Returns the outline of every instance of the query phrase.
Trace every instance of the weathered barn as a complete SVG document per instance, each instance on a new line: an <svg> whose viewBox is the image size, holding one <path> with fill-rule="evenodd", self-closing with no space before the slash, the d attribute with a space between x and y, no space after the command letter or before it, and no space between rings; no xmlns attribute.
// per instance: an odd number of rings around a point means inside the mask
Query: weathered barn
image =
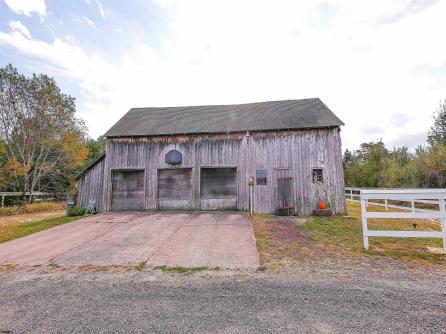
<svg viewBox="0 0 446 334"><path fill-rule="evenodd" d="M106 133L106 152L83 172L78 181L77 206L86 207L91 201L99 211L144 210L248 210L252 207L254 212L265 213L287 212L303 215L311 214L321 200L325 201L335 214L345 212L344 189L340 129L343 124L319 98L311 99L279 101L233 105L155 108L133 108Z"/></svg>

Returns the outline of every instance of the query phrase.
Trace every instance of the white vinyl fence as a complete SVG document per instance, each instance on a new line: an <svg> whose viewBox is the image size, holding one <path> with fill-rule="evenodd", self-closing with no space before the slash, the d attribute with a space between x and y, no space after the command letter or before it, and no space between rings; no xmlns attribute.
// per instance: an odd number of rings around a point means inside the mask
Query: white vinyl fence
<svg viewBox="0 0 446 334"><path fill-rule="evenodd" d="M417 207L417 204L427 204L430 206L438 206L438 200L418 199L409 200L401 201L399 202L406 202L411 205L409 206L398 205L394 203L392 205L392 198L389 198L384 192L380 198L379 197L380 202L372 201L366 200L366 206L371 205L384 207L387 212L389 208L411 211L414 212L429 212L434 210L426 208L421 208ZM352 203L360 203L361 195L361 191L371 191L375 190L390 191L390 193L396 190L412 190L416 191L433 190L431 189L406 189L384 188L367 188L349 187L345 187L345 196L346 200ZM435 190L446 191L446 189L433 189Z"/></svg>
<svg viewBox="0 0 446 334"><path fill-rule="evenodd" d="M360 198L362 217L363 240L365 249L369 249L369 237L406 237L429 238L443 238L443 249L446 253L446 210L445 205L446 193L446 189L361 189L360 194ZM438 219L441 226L441 231L403 231L381 230L368 230L367 219L390 219ZM429 209L413 209L415 204L412 204L412 208L395 206L387 206L405 209L412 212L368 212L367 209L368 204L377 205L374 201L383 199L400 202L421 203L436 204L439 210Z"/></svg>

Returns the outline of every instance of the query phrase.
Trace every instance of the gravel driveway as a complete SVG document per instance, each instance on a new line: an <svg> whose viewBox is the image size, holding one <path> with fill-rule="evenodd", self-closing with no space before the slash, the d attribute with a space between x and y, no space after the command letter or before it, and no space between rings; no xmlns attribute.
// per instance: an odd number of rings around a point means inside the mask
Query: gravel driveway
<svg viewBox="0 0 446 334"><path fill-rule="evenodd" d="M281 278L251 274L247 276L218 279L187 277L176 274L136 272L110 273L69 272L56 270L56 273L38 274L28 271L3 273L0 277L0 333L216 333L433 333L444 333L446 329L446 293L424 280L405 282L388 280L377 281L366 278L344 281L329 279L293 278L289 275Z"/></svg>

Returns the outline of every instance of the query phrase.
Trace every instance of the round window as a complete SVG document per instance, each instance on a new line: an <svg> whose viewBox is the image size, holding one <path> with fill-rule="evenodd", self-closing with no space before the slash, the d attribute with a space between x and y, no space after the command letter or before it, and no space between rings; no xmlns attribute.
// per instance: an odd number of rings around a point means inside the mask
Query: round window
<svg viewBox="0 0 446 334"><path fill-rule="evenodd" d="M165 156L165 163L172 165L180 165L182 162L182 153L176 150L172 150L168 152L167 152Z"/></svg>

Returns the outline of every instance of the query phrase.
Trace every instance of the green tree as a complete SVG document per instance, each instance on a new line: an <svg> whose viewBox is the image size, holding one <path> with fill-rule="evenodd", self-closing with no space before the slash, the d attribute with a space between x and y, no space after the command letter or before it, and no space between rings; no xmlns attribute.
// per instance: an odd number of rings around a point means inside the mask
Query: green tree
<svg viewBox="0 0 446 334"><path fill-rule="evenodd" d="M90 164L105 152L106 139L102 136L101 136L96 139L91 139L87 141L86 146L88 148L89 152L86 160L85 161L85 166L87 166Z"/></svg>
<svg viewBox="0 0 446 334"><path fill-rule="evenodd" d="M362 187L381 187L385 186L387 175L386 177L385 170L385 162L388 155L388 151L385 146L381 139L380 141L376 142L365 143L361 144L358 154L361 165L361 180L360 182Z"/></svg>
<svg viewBox="0 0 446 334"><path fill-rule="evenodd" d="M414 163L414 171L417 181L417 186L421 187L436 188L446 188L446 145L442 144L437 144L432 147L419 147L417 150L417 158Z"/></svg>
<svg viewBox="0 0 446 334"><path fill-rule="evenodd" d="M26 77L18 72L12 65L8 65L0 70L0 140L3 144L3 167L6 171L12 190L27 192L54 190L54 183L62 174L65 179L71 179L77 169L82 167L89 150L85 147L86 129L82 121L75 117L75 107L74 98L61 92L54 79L42 74Z"/></svg>
<svg viewBox="0 0 446 334"><path fill-rule="evenodd" d="M343 156L345 179L346 186L371 187L400 187L407 186L413 183L413 164L414 156L409 151L407 147L395 148L391 151L385 148L384 144L381 140L376 142L362 143L359 150L353 152L346 150Z"/></svg>
<svg viewBox="0 0 446 334"><path fill-rule="evenodd" d="M358 153L352 152L347 149L344 153L343 158L343 162L345 178L345 186L357 186L361 184L361 176L362 172L361 167L359 160Z"/></svg>
<svg viewBox="0 0 446 334"><path fill-rule="evenodd" d="M412 164L414 157L406 146L399 148L394 148L393 151L390 151L387 157L385 164L385 171L386 179L385 186L391 188L395 188L413 186L414 181L413 174L413 168Z"/></svg>
<svg viewBox="0 0 446 334"><path fill-rule="evenodd" d="M441 144L446 145L446 99L440 104L439 108L434 115L434 123L431 128L428 134L428 142L431 147L436 146L434 145Z"/></svg>
<svg viewBox="0 0 446 334"><path fill-rule="evenodd" d="M346 186L369 187L387 187L391 188L402 187L442 188L446 187L446 99L440 106L434 115L434 123L429 131L427 140L428 146L419 146L413 155L406 146L395 148L391 151L387 150L384 144L381 140L377 142L362 143L359 149L353 152L346 150L343 157L345 180Z"/></svg>

